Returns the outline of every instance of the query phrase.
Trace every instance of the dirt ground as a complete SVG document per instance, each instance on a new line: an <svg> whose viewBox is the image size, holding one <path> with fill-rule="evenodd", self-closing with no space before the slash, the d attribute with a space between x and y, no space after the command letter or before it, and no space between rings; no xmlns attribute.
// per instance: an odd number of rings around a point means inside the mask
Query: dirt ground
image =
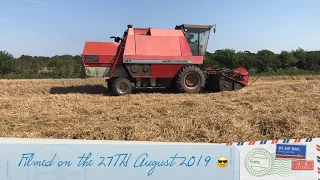
<svg viewBox="0 0 320 180"><path fill-rule="evenodd" d="M278 77L260 78L250 86L238 91L230 92L199 94L138 93L122 97L117 97L108 95L103 79L40 80L0 80L0 136L5 137L77 139L120 140L131 140L173 142L222 142L290 138L320 137L320 76L300 76L296 77Z"/></svg>

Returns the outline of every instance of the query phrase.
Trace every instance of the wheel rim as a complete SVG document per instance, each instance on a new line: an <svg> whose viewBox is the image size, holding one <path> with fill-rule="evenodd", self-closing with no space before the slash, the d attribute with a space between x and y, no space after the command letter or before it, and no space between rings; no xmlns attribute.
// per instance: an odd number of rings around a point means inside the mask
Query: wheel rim
<svg viewBox="0 0 320 180"><path fill-rule="evenodd" d="M185 78L185 86L189 89L195 89L199 87L200 83L200 75L199 75L196 73L190 73L186 75Z"/></svg>
<svg viewBox="0 0 320 180"><path fill-rule="evenodd" d="M129 88L126 83L120 83L117 87L117 91L121 94L123 94L127 93Z"/></svg>

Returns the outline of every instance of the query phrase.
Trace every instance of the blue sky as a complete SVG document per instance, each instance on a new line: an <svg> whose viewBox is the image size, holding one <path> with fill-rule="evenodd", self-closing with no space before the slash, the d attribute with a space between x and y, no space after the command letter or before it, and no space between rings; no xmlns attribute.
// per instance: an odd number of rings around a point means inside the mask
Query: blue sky
<svg viewBox="0 0 320 180"><path fill-rule="evenodd" d="M320 50L320 0L242 0L172 0L168 1L154 0L40 0L0 0L0 50L5 50L17 57L23 54L42 56L49 56L67 54L76 55L82 53L85 41L112 41L109 37L114 35L121 36L125 30L127 24L133 24L134 27L173 28L179 24L217 24L217 33L211 34L207 51L212 52L218 49L231 48L240 51L248 50L254 52L263 49L269 49L277 53L283 50L291 50L299 47L309 50Z"/></svg>

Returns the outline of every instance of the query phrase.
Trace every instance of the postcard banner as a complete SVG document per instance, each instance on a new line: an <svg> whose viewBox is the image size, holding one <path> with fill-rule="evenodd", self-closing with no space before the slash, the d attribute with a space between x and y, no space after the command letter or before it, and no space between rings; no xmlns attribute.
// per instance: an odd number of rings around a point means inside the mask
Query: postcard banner
<svg viewBox="0 0 320 180"><path fill-rule="evenodd" d="M306 138L308 139L293 139L275 140L253 141L247 142L225 143L226 146L230 146L237 147L240 152L240 179L247 180L300 180L304 179L309 180L318 180L318 175L320 158L319 154L320 150L319 143L320 145L320 139Z"/></svg>
<svg viewBox="0 0 320 180"><path fill-rule="evenodd" d="M1 156L0 163L0 180L86 180L109 179L120 180L137 179L141 180L184 179L194 180L203 179L236 180L240 180L239 167L240 154L236 147L228 146L222 146L218 144L196 144L174 143L145 143L106 141L80 141L58 140L41 140L19 139L4 139L0 141Z"/></svg>
<svg viewBox="0 0 320 180"><path fill-rule="evenodd" d="M129 179L147 179L152 180L169 179L186 179L190 180L207 179L232 180L299 180L303 179L314 180L318 180L320 171L319 167L320 157L320 139L295 139L273 140L242 142L218 144L178 143L129 142L115 141L58 140L36 139L9 139L5 138L0 140L0 151L1 155L0 164L0 180L81 180L114 179L120 180Z"/></svg>

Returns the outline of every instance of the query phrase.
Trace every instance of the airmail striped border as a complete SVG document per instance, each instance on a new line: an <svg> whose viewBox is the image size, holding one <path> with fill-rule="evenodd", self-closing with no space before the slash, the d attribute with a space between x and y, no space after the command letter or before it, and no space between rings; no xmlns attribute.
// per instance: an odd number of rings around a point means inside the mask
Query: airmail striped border
<svg viewBox="0 0 320 180"><path fill-rule="evenodd" d="M257 145L255 146L260 145L272 144L283 143L307 143L312 142L312 138L307 138L303 139L290 139L274 140L266 140L256 141L240 142L236 142L222 143L228 146L242 146L246 145L250 146ZM320 151L320 145L319 147L319 153ZM320 169L319 172L320 174ZM319 160L320 162L320 159Z"/></svg>
<svg viewBox="0 0 320 180"><path fill-rule="evenodd" d="M317 159L317 164L318 176L318 180L320 180L320 145L318 144L316 144Z"/></svg>

